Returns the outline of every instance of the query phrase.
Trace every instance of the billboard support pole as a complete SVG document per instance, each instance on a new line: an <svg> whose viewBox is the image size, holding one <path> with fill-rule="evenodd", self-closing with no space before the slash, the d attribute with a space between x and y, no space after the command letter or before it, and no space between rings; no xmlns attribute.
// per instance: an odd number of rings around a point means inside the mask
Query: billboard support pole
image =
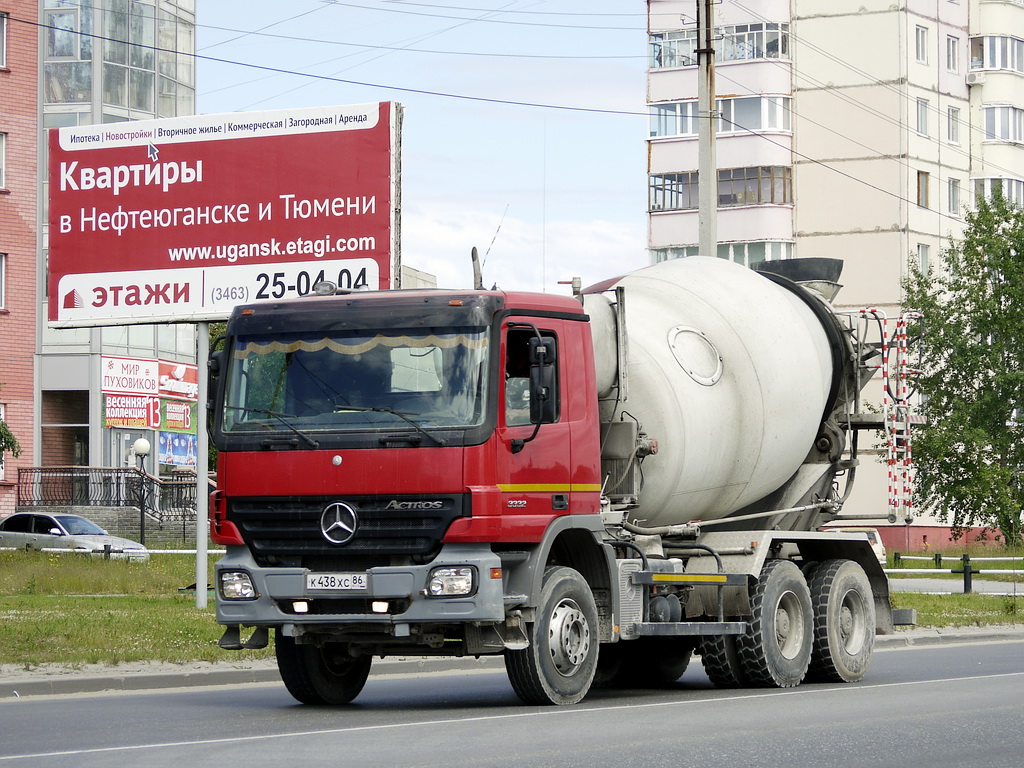
<svg viewBox="0 0 1024 768"><path fill-rule="evenodd" d="M198 403L197 412L200 422L197 427L196 486L196 609L206 609L208 599L208 548L207 544L209 535L208 514L209 491L208 484L208 440L207 423L208 377L209 371L206 363L209 356L209 323L200 321L197 325L197 363Z"/></svg>

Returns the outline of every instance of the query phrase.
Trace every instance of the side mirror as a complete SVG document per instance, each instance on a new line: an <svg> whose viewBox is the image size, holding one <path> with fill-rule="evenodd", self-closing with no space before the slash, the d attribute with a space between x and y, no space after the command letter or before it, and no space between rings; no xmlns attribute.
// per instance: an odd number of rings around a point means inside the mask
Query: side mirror
<svg viewBox="0 0 1024 768"><path fill-rule="evenodd" d="M553 423L557 418L557 379L554 365L547 364L532 366L530 372L530 423L538 425L544 423Z"/></svg>
<svg viewBox="0 0 1024 768"><path fill-rule="evenodd" d="M212 378L216 378L220 375L223 366L224 350L216 350L218 351L211 352L208 358L207 365L210 377Z"/></svg>

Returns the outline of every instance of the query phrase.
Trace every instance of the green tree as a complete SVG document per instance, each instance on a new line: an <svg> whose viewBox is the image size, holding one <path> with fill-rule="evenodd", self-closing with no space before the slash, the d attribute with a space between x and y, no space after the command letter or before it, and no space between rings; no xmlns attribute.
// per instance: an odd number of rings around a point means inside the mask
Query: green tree
<svg viewBox="0 0 1024 768"><path fill-rule="evenodd" d="M969 525L994 525L1000 529L1005 545L1020 543L1024 502L1024 263L1024 210L998 195L991 200L978 199L976 210L967 214L965 236L943 252L942 264L925 272L914 268L904 285L906 309L920 310L924 316L920 343L923 370L918 379L927 425L915 429L913 447L919 505L938 513L958 531Z"/></svg>

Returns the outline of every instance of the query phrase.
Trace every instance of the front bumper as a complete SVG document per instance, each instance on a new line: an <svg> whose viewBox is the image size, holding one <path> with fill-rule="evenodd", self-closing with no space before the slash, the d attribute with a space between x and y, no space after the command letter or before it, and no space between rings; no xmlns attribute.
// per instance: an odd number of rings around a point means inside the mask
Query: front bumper
<svg viewBox="0 0 1024 768"><path fill-rule="evenodd" d="M413 624L496 623L504 620L504 592L500 558L485 544L446 544L429 564L375 567L366 571L367 588L363 590L328 590L307 588L307 575L316 573L307 568L258 566L246 547L230 547L226 556L215 565L216 605L217 622L227 625L264 626L303 625L307 631L328 630L335 633L349 627L354 631L378 630L399 636L406 635L408 626ZM443 566L470 566L476 569L476 586L473 593L465 596L429 597L424 593L432 571ZM220 574L227 571L249 573L257 596L248 600L225 599L220 592ZM386 612L373 611L372 604L387 604ZM340 567L332 570L342 573L348 569ZM306 610L296 611L297 603Z"/></svg>

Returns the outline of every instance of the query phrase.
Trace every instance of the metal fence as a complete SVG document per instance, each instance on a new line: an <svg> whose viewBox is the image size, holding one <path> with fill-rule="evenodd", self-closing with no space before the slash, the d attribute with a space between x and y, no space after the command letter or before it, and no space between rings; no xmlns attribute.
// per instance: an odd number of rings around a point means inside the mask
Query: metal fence
<svg viewBox="0 0 1024 768"><path fill-rule="evenodd" d="M157 522L194 521L196 517L196 474L184 471L168 481L147 474L136 468L84 467L40 467L18 468L17 505L21 507L138 507Z"/></svg>
<svg viewBox="0 0 1024 768"><path fill-rule="evenodd" d="M918 575L941 574L954 574L961 575L963 579L963 594L973 593L973 577L978 574L1001 575L1013 575L1015 579L1020 576L1024 576L1024 570L1016 568L1017 561L1024 563L1024 559L1020 556L973 557L966 553L959 556L951 556L938 553L931 556L913 556L905 555L894 551L893 558L894 569L885 569L886 574ZM974 563L1001 562L1009 561L1014 567L1010 569L976 568ZM900 568L904 561L930 561L934 563L935 568ZM955 563L960 567L942 568L944 559L951 564Z"/></svg>

